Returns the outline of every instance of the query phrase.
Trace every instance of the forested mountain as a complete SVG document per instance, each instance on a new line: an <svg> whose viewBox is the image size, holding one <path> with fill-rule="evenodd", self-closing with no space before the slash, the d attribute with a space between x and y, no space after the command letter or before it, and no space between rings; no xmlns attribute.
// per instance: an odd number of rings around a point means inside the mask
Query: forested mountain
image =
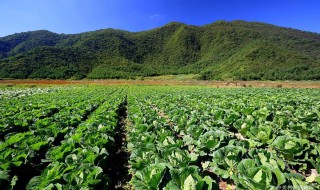
<svg viewBox="0 0 320 190"><path fill-rule="evenodd" d="M108 29L70 35L53 33L45 30L20 33L0 38L0 78L49 78L58 79L70 78L75 79L88 78L92 79L99 78L133 78L139 76L148 76L172 74L186 74L190 73L201 74L201 79L237 80L320 80L320 34L307 32L256 22L234 21L230 22L219 21L212 24L198 27L174 22L159 28L141 32L129 32L120 30Z"/></svg>

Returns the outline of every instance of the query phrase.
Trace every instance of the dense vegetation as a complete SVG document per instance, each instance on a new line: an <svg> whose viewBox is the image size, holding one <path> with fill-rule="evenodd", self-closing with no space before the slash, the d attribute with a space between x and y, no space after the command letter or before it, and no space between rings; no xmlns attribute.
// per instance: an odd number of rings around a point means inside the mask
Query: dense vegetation
<svg viewBox="0 0 320 190"><path fill-rule="evenodd" d="M0 189L55 189L55 187L59 189L78 189L82 187L94 187L98 189L105 189L110 181L103 171L107 170L106 162L109 160L109 153L106 149L114 146L113 138L117 124L117 114L118 106L123 100L124 95L123 90L112 88L72 88L66 89L59 88L52 90L41 89L37 90L6 91L2 89L0 92L1 97L0 140Z"/></svg>
<svg viewBox="0 0 320 190"><path fill-rule="evenodd" d="M221 80L230 79L253 80L316 80L320 79L320 35L318 34L253 22L236 21L230 22L221 21L199 27L186 25L181 23L172 23L152 30L134 33L120 30L108 29L71 35L57 34L47 31L38 31L15 34L0 38L0 78L71 78L75 79L88 78L92 79L101 78L134 78L138 76L148 76L172 74L201 74L201 79L217 79Z"/></svg>
<svg viewBox="0 0 320 190"><path fill-rule="evenodd" d="M180 190L246 189L250 190L265 189L300 189L315 190L320 188L320 105L318 89L262 89L246 88L230 89L198 87L138 86L105 87L101 86L72 87L31 88L0 88L0 189L115 189L116 185L119 189Z"/></svg>

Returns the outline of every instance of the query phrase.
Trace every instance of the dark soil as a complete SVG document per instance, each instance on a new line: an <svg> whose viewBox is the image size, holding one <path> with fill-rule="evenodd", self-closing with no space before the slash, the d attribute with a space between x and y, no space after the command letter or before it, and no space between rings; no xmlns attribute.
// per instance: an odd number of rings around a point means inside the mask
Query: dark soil
<svg viewBox="0 0 320 190"><path fill-rule="evenodd" d="M131 176L129 173L129 167L128 169L129 164L128 162L130 155L127 151L126 132L127 109L127 99L125 99L119 106L118 111L117 109L118 114L118 118L117 129L115 136L115 145L114 147L110 149L108 161L107 171L106 171L109 177L112 182L110 189L119 189L117 190L126 189L130 189L129 184L130 178L131 180Z"/></svg>

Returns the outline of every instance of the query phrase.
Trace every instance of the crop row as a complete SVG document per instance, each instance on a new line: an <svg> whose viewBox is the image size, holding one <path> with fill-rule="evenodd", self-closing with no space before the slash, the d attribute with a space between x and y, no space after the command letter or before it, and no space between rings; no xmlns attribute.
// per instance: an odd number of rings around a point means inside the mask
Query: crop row
<svg viewBox="0 0 320 190"><path fill-rule="evenodd" d="M320 183L320 111L319 90L279 89L216 89L201 87L139 86L121 87L99 87L63 87L47 88L42 91L37 89L6 90L0 94L4 98L0 99L0 189L111 189L116 187L119 181L122 188L128 188L125 179L119 179L125 172L116 170L125 170L129 164L130 184L134 189L165 189L169 190L190 189L198 190L207 189L320 189ZM130 158L126 158L124 151L128 151ZM121 163L125 167L118 167Z"/></svg>
<svg viewBox="0 0 320 190"><path fill-rule="evenodd" d="M108 103L102 103L117 95L108 95L113 93L114 89L102 90L93 89L93 91L89 91L82 96L78 94L72 96L72 93L67 96L58 95L65 100L61 101L67 103L59 111L51 116L37 119L30 125L25 126L29 130L25 132L5 134L4 142L0 146L0 152L1 172L3 176L0 180L0 186L4 187L15 186L22 188L25 188L25 184L28 183L29 179L35 175L39 174L47 165L51 166L56 164L55 163L49 164L52 160L44 159L54 147L66 146L61 144L63 139L69 138L70 134L81 129L82 123L89 121L88 117L94 113L99 112L95 111L97 108L102 109L107 107ZM24 172L29 171L29 175L25 176ZM94 92L96 96L89 96ZM101 105L102 108L98 107Z"/></svg>
<svg viewBox="0 0 320 190"><path fill-rule="evenodd" d="M61 91L66 89L61 87L57 88L44 87L40 88L19 88L5 87L1 87L0 96L0 100L4 100L9 99L19 98L19 99L24 97L31 96L38 94L44 94Z"/></svg>
<svg viewBox="0 0 320 190"><path fill-rule="evenodd" d="M106 188L110 185L110 181L104 171L107 167L108 149L114 146L114 136L117 125L117 111L118 107L124 100L122 94L117 93L104 103L91 115L89 119L82 123L74 130L65 136L66 140L62 141L61 146L55 146L46 153L46 161L51 163L42 171L41 175L33 178L28 184L27 189L44 189L53 187L70 189L69 188L77 189L86 188Z"/></svg>
<svg viewBox="0 0 320 190"><path fill-rule="evenodd" d="M184 148L182 139L177 138L169 123L163 116L150 106L147 102L143 101L143 96L136 97L133 95L129 97L128 106L128 111L129 119L131 124L128 128L128 149L131 153L130 161L132 177L131 183L135 189L189 189L193 187L197 189L211 189L215 184L212 178L209 176L202 175L199 167L195 165L197 160L194 154L193 154Z"/></svg>
<svg viewBox="0 0 320 190"><path fill-rule="evenodd" d="M0 137L12 132L24 132L28 131L30 126L39 120L52 116L60 111L67 111L78 107L84 105L84 100L93 101L92 97L89 98L87 93L82 92L83 89L68 89L68 90L47 94L38 94L17 99L16 98L6 99L0 100L1 104L0 117ZM99 102L102 100L96 100Z"/></svg>
<svg viewBox="0 0 320 190"><path fill-rule="evenodd" d="M147 132L147 142L138 141L138 145L143 147L149 144L156 144L156 152L168 159L170 154L162 154L163 150L170 152L170 148L162 145L169 143L177 149L188 150L183 156L175 155L177 159L182 156L183 162L174 167L181 168L191 164L198 166L198 170L201 176L208 175L220 185L225 184L230 188L247 189L274 189L280 187L289 187L309 189L315 189L319 187L319 178L315 178L320 168L319 152L319 101L311 94L304 94L307 92L293 91L284 91L271 90L259 91L259 89L248 91L235 90L195 91L188 90L174 91L170 89L161 92L151 89L140 95L139 100L131 104L140 106L140 115L138 119L131 115L132 122L139 131L141 127ZM171 169L172 165L171 161L157 158L153 163L162 163L163 167ZM132 156L132 167L134 175L144 179L139 167L137 172L134 172L136 162L138 159ZM159 185L167 184L166 174L162 173L159 178ZM132 154L136 155L137 149L134 145ZM133 178L132 183L135 184L137 180ZM311 91L315 96L318 91ZM193 179L195 186L198 182ZM177 188L182 188L181 183ZM129 105L129 117L130 115L130 103ZM143 152L149 152L148 148ZM185 175L190 175L187 171Z"/></svg>

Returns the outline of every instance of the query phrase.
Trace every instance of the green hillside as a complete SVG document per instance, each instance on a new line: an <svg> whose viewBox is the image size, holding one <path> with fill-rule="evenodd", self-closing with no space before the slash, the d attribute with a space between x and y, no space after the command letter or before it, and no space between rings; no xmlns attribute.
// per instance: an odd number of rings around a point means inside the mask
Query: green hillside
<svg viewBox="0 0 320 190"><path fill-rule="evenodd" d="M262 23L238 21L228 22L221 21L200 27L187 25L180 23L170 23L162 27L142 32L129 32L120 30L108 29L71 35L57 34L47 31L38 31L15 34L0 38L0 78L48 78L57 79L70 78L75 79L88 78L92 79L109 78L134 78L138 76L150 76L176 74L201 74L201 79L240 80L320 80L320 34L301 31Z"/></svg>

